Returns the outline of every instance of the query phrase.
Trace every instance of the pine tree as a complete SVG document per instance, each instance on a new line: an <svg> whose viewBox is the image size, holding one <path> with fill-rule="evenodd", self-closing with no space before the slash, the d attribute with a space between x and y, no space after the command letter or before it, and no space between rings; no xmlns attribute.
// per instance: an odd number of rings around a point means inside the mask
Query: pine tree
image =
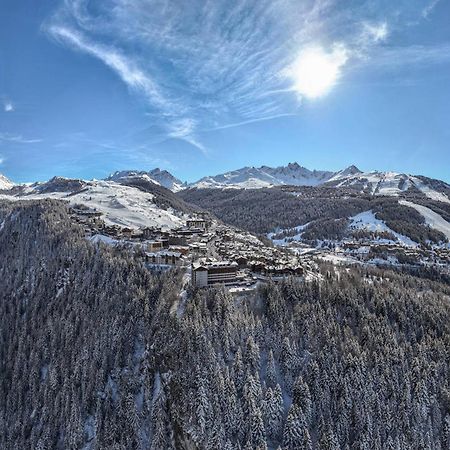
<svg viewBox="0 0 450 450"><path fill-rule="evenodd" d="M306 421L308 425L311 423L312 415L312 404L310 392L307 384L303 380L301 376L296 379L293 388L293 393L292 395L294 404L299 406L305 416Z"/></svg>
<svg viewBox="0 0 450 450"><path fill-rule="evenodd" d="M266 383L268 387L274 388L277 383L277 375L275 361L272 350L270 350L268 356L266 375Z"/></svg>
<svg viewBox="0 0 450 450"><path fill-rule="evenodd" d="M270 387L266 391L264 405L264 420L266 428L266 433L268 438L274 441L278 441L280 437L282 424L284 407L282 394L280 386L277 384L273 391Z"/></svg>
<svg viewBox="0 0 450 450"><path fill-rule="evenodd" d="M340 450L340 447L337 439L335 434L333 430L330 426L328 426L325 432L323 432L319 442L319 449L322 450ZM366 447L361 447L361 450L364 448Z"/></svg>
<svg viewBox="0 0 450 450"><path fill-rule="evenodd" d="M307 427L305 418L301 410L296 405L292 405L289 411L283 433L283 450L294 450L303 448L311 444L311 441Z"/></svg>

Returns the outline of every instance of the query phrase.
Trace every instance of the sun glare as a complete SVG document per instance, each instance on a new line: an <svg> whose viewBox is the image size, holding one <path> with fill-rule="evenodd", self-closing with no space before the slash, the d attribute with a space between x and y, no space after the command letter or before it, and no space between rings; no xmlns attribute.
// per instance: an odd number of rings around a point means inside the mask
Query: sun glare
<svg viewBox="0 0 450 450"><path fill-rule="evenodd" d="M331 53L327 53L321 48L316 47L307 49L301 52L296 60L289 70L289 76L293 81L293 89L301 95L310 98L317 98L326 94L335 84L340 74L341 69L348 59L348 52L343 46L336 46Z"/></svg>

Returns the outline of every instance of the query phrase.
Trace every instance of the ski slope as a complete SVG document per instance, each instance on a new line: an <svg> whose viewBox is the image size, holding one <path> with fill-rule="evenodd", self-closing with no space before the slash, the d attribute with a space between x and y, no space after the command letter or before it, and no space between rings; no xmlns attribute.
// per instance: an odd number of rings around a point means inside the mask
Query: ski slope
<svg viewBox="0 0 450 450"><path fill-rule="evenodd" d="M358 214L350 218L351 222L350 224L350 228L355 229L363 229L372 232L387 232L395 236L398 242L405 246L412 247L416 247L419 245L408 237L398 233L394 231L386 225L384 221L376 218L372 210L368 210Z"/></svg>
<svg viewBox="0 0 450 450"><path fill-rule="evenodd" d="M450 223L448 222L438 214L429 208L421 205L416 204L412 202L404 200L400 200L399 203L405 206L413 208L417 211L424 217L425 221L430 227L443 233L447 238L450 242Z"/></svg>
<svg viewBox="0 0 450 450"><path fill-rule="evenodd" d="M157 206L154 201L154 195L140 190L136 188L123 185L110 181L90 181L85 188L78 192L50 192L40 193L36 189L29 188L20 196L8 197L12 200L16 199L27 200L50 198L68 201L71 205L82 204L104 214L103 218L106 224L132 228L151 227L160 227L164 229L172 229L183 225L186 218L183 214L170 209L164 210Z"/></svg>

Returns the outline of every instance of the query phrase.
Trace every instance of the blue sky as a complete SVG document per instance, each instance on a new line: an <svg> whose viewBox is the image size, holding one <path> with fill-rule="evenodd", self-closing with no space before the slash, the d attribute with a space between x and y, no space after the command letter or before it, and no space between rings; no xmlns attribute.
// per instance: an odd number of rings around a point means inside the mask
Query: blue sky
<svg viewBox="0 0 450 450"><path fill-rule="evenodd" d="M309 168L337 170L354 163L364 170L393 170L450 180L450 2L443 0L363 0L357 1L321 0L171 0L1 0L0 5L0 172L17 182L47 179L56 174L72 177L101 178L114 170L166 168L183 180L193 181L207 174L215 174L245 166L280 165L295 161Z"/></svg>

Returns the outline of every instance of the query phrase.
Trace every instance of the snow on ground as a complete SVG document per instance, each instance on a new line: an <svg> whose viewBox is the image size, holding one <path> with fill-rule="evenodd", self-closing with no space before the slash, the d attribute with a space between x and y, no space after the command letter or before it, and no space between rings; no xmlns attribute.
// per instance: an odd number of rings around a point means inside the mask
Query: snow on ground
<svg viewBox="0 0 450 450"><path fill-rule="evenodd" d="M93 243L97 243L101 242L110 245L115 245L120 242L108 236L100 234L95 234L89 238L89 241Z"/></svg>
<svg viewBox="0 0 450 450"><path fill-rule="evenodd" d="M386 225L383 221L376 218L374 212L370 210L358 214L350 218L351 222L350 227L353 229L362 229L367 230L373 232L388 232L394 235L401 244L407 246L412 247L416 247L419 245L408 237L395 232Z"/></svg>
<svg viewBox="0 0 450 450"><path fill-rule="evenodd" d="M68 201L72 204L83 204L104 214L103 219L107 224L133 228L148 227L160 227L164 229L169 229L181 226L184 222L183 217L176 215L173 210L164 210L158 207L153 201L154 195L150 193L144 192L136 188L122 185L114 182L102 181L94 181L89 183L86 189L74 194L65 192L55 192L40 194L32 192L28 195L14 198L27 199L36 199L49 198L60 199Z"/></svg>
<svg viewBox="0 0 450 450"><path fill-rule="evenodd" d="M410 179L406 175L394 172L376 172L358 173L346 178L344 178L337 186L344 186L364 182L365 186L371 189L370 190L371 194L376 195L396 196L410 187L411 183Z"/></svg>
<svg viewBox="0 0 450 450"><path fill-rule="evenodd" d="M438 214L427 207L420 205L414 203L409 201L404 200L400 200L399 203L406 206L413 208L417 211L424 217L425 221L430 227L435 229L443 233L447 238L450 242L450 223L448 222Z"/></svg>
<svg viewBox="0 0 450 450"><path fill-rule="evenodd" d="M296 241L301 241L301 236L304 230L310 223L305 223L307 224L297 226L292 228L284 229L278 229L275 231L267 234L267 237L272 240L273 243L278 246L285 246L289 244L289 242ZM273 237L281 233L286 232L291 230L296 230L297 234L280 239L273 239Z"/></svg>
<svg viewBox="0 0 450 450"><path fill-rule="evenodd" d="M0 175L0 190L7 190L11 189L14 185L10 180L1 174Z"/></svg>
<svg viewBox="0 0 450 450"><path fill-rule="evenodd" d="M446 195L431 188L424 183L419 179L415 177L412 177L414 183L417 188L429 198L438 201L448 203L450 203L450 200L447 195Z"/></svg>

